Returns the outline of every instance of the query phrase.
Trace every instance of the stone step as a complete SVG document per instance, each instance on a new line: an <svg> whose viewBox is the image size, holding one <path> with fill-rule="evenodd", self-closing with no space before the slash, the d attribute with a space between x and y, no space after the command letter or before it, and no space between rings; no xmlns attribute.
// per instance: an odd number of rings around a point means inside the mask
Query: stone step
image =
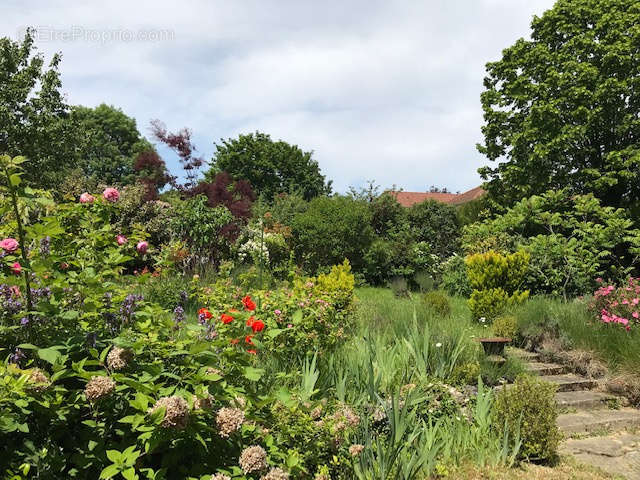
<svg viewBox="0 0 640 480"><path fill-rule="evenodd" d="M622 408L617 410L604 409L596 410L584 410L573 413L561 414L558 417L557 424L561 431L567 434L586 433L597 433L605 431L622 430L640 426L640 410L632 408Z"/></svg>
<svg viewBox="0 0 640 480"><path fill-rule="evenodd" d="M540 379L555 384L558 388L557 392L562 392L582 390L587 390L597 386L597 382L594 380L588 379L584 377L572 374L565 374L561 375L544 375L540 376Z"/></svg>
<svg viewBox="0 0 640 480"><path fill-rule="evenodd" d="M534 352L530 352L519 348L511 347L506 348L506 354L524 361L536 362L540 359L540 355Z"/></svg>
<svg viewBox="0 0 640 480"><path fill-rule="evenodd" d="M528 362L526 366L527 371L533 374L540 375L556 375L561 374L565 372L565 367L561 365L553 363L533 362Z"/></svg>
<svg viewBox="0 0 640 480"><path fill-rule="evenodd" d="M584 409L599 408L605 406L608 401L613 401L618 397L608 394L599 392L587 391L568 391L564 392L556 392L556 401L559 407Z"/></svg>

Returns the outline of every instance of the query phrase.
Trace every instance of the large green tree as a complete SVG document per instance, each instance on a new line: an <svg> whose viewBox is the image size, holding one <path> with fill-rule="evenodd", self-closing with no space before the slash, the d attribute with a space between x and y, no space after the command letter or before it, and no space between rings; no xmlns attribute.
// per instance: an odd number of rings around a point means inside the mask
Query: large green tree
<svg viewBox="0 0 640 480"><path fill-rule="evenodd" d="M486 89L481 96L485 121L483 128L485 142L477 148L491 160L500 162L495 168L485 167L479 170L493 198L503 205L511 205L522 198L548 190L567 187L574 193L592 192L607 205L628 206L636 204L640 198L640 3L636 0L559 0L551 10L532 20L531 40L521 39L503 51L501 60L487 64Z"/></svg>
<svg viewBox="0 0 640 480"><path fill-rule="evenodd" d="M14 41L6 37L0 39L0 154L23 155L31 160L26 164L24 179L37 186L52 187L58 185L73 160L74 129L68 121L69 109L60 90L61 84L58 68L61 58L59 54L54 55L47 67L43 56L36 52L32 30L27 30L23 41Z"/></svg>
<svg viewBox="0 0 640 480"><path fill-rule="evenodd" d="M247 179L256 193L270 200L276 195L282 193L297 193L307 200L331 192L331 182L326 182L325 177L321 173L317 162L312 159L312 152L304 152L298 146L289 144L283 141L273 141L268 134L258 132L245 135L241 135L236 139L222 140L216 147L211 170L206 174L207 178L212 178L218 173L224 171L229 173L236 179Z"/></svg>
<svg viewBox="0 0 640 480"><path fill-rule="evenodd" d="M135 182L137 173L134 168L136 158L140 153L153 150L153 146L141 135L137 127L135 119L128 116L120 109L104 104L92 108L77 106L72 108L70 120L77 132L76 164L87 177L92 177L103 183L125 185Z"/></svg>

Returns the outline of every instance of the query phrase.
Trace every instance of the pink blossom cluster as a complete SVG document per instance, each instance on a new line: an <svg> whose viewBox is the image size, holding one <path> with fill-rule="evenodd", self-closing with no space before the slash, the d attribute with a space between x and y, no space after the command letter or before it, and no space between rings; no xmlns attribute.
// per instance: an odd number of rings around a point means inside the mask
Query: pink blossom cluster
<svg viewBox="0 0 640 480"><path fill-rule="evenodd" d="M590 306L591 309L598 314L600 320L606 324L620 324L628 331L634 323L640 324L640 278L630 278L627 283L617 287L613 285L603 285L594 292L593 300ZM597 279L598 283L603 284L603 279Z"/></svg>

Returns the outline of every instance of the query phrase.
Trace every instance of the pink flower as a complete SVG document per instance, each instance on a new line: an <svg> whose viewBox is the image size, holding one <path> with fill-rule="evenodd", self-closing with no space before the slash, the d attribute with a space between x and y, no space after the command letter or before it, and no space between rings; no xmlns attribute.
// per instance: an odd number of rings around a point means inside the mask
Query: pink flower
<svg viewBox="0 0 640 480"><path fill-rule="evenodd" d="M116 238L117 243L121 246L127 243L128 241L128 240L125 236L121 235L117 235Z"/></svg>
<svg viewBox="0 0 640 480"><path fill-rule="evenodd" d="M640 298L634 298L631 303L633 304L631 305L638 305L639 301L640 303Z"/></svg>
<svg viewBox="0 0 640 480"><path fill-rule="evenodd" d="M22 272L22 268L20 264L17 262L16 262L11 266L11 270L14 274L18 275Z"/></svg>
<svg viewBox="0 0 640 480"><path fill-rule="evenodd" d="M114 203L118 201L120 195L117 189L111 187L104 189L103 195L104 199L110 202Z"/></svg>
<svg viewBox="0 0 640 480"><path fill-rule="evenodd" d="M274 312L275 315L277 316L281 315L282 312L280 311L282 310L276 309Z"/></svg>
<svg viewBox="0 0 640 480"><path fill-rule="evenodd" d="M18 247L19 246L18 241L13 238L6 238L1 241L0 242L0 248L1 248L8 252L14 252Z"/></svg>
<svg viewBox="0 0 640 480"><path fill-rule="evenodd" d="M148 242L144 241L139 241L136 247L138 253L142 254L144 254L147 252L148 248Z"/></svg>
<svg viewBox="0 0 640 480"><path fill-rule="evenodd" d="M80 195L80 200L79 198L80 203L93 203L95 199L92 195L86 192L85 192Z"/></svg>
<svg viewBox="0 0 640 480"><path fill-rule="evenodd" d="M293 325L291 324L287 324L287 328L293 328Z"/></svg>

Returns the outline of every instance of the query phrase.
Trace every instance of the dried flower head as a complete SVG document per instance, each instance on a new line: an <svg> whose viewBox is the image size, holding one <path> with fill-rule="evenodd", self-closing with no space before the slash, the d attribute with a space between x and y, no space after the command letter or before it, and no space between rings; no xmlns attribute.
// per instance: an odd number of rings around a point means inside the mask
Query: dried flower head
<svg viewBox="0 0 640 480"><path fill-rule="evenodd" d="M236 408L223 407L217 412L216 421L220 436L225 438L240 428L244 422L245 418L245 414L243 410Z"/></svg>
<svg viewBox="0 0 640 480"><path fill-rule="evenodd" d="M231 480L231 477L221 473L217 473L212 475L210 480Z"/></svg>
<svg viewBox="0 0 640 480"><path fill-rule="evenodd" d="M239 396L234 398L234 403L237 407L241 408L245 408L246 406L246 399L243 397L242 397Z"/></svg>
<svg viewBox="0 0 640 480"><path fill-rule="evenodd" d="M223 376L223 372L220 370L216 368L212 367L208 367L205 372L207 376L208 375L216 375Z"/></svg>
<svg viewBox="0 0 640 480"><path fill-rule="evenodd" d="M86 397L90 402L94 402L115 392L116 382L108 376L93 376L86 385L84 392Z"/></svg>
<svg viewBox="0 0 640 480"><path fill-rule="evenodd" d="M266 451L260 446L254 446L256 445L245 448L242 452L239 459L239 465L245 474L262 471L267 468L267 464L266 457L267 459Z"/></svg>
<svg viewBox="0 0 640 480"><path fill-rule="evenodd" d="M322 414L322 407L323 406L319 405L313 409L310 413L311 418L314 420L316 420L320 418Z"/></svg>
<svg viewBox="0 0 640 480"><path fill-rule="evenodd" d="M176 396L172 396L170 397L163 397L156 401L156 402L149 412L154 412L163 407L165 407L165 413L164 418L161 424L163 428L171 428L182 429L186 427L188 421L189 411L187 402L182 397Z"/></svg>
<svg viewBox="0 0 640 480"><path fill-rule="evenodd" d="M213 404L213 397L211 394L207 394L204 398L200 398L194 395L193 397L194 409L199 410L206 410L211 408Z"/></svg>
<svg viewBox="0 0 640 480"><path fill-rule="evenodd" d="M364 447L363 445L359 444L354 444L349 447L349 452L352 457L356 457L357 456L363 451Z"/></svg>
<svg viewBox="0 0 640 480"><path fill-rule="evenodd" d="M107 356L107 364L109 368L115 371L121 370L125 368L129 363L133 357L133 352L129 350L118 347L113 347Z"/></svg>
<svg viewBox="0 0 640 480"><path fill-rule="evenodd" d="M341 408L334 413L333 418L336 422L335 430L339 431L343 430L347 427L355 427L359 425L360 419L358 415L354 412L352 408L347 405L343 405Z"/></svg>
<svg viewBox="0 0 640 480"><path fill-rule="evenodd" d="M28 379L30 389L35 391L40 392L46 389L51 384L48 378L41 370L36 368L32 370L29 374Z"/></svg>
<svg viewBox="0 0 640 480"><path fill-rule="evenodd" d="M267 474L261 477L261 480L288 480L289 478L289 474L285 471L279 467L275 467L270 470Z"/></svg>

